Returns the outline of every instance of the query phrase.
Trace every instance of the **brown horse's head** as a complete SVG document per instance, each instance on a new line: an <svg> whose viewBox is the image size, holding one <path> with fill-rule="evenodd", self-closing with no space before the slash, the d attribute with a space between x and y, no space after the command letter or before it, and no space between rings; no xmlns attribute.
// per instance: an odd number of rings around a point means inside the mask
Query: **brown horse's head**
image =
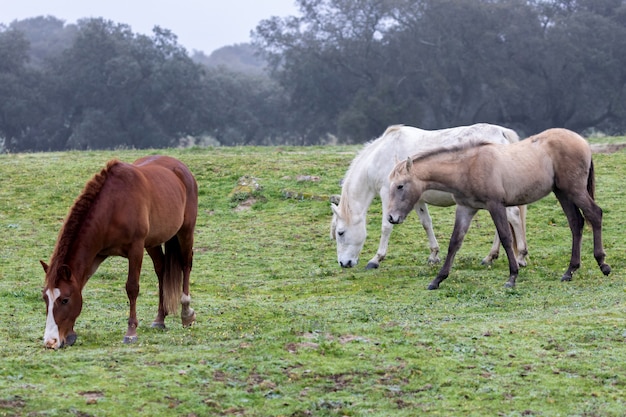
<svg viewBox="0 0 626 417"><path fill-rule="evenodd" d="M52 268L42 261L41 263L46 273L46 284L43 290L43 298L46 304L47 317L44 338L44 343L47 348L57 349L67 345L72 345L76 340L76 334L73 328L74 324L82 309L82 289L77 280L73 275L69 266L63 265L57 268Z"/></svg>
<svg viewBox="0 0 626 417"><path fill-rule="evenodd" d="M422 183L412 174L413 161L410 156L406 161L398 163L391 172L389 176L390 183L389 188L388 217L388 221L393 224L397 224L402 223L413 208L417 203L424 191Z"/></svg>

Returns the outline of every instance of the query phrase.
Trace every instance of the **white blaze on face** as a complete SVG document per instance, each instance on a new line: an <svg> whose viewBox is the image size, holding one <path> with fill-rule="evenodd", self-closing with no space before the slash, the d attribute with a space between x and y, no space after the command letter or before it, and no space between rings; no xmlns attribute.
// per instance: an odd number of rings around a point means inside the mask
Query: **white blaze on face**
<svg viewBox="0 0 626 417"><path fill-rule="evenodd" d="M46 292L48 299L48 308L45 332L44 335L44 343L46 347L55 348L59 347L60 342L59 337L59 332L58 327L55 321L53 312L54 306L56 301L60 295L60 290L56 288L52 290L48 289Z"/></svg>

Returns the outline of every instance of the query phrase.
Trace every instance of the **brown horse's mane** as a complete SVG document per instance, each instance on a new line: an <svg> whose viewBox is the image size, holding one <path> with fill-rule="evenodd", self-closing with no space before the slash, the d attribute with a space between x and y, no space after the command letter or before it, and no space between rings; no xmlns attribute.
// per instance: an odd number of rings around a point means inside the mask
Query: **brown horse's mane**
<svg viewBox="0 0 626 417"><path fill-rule="evenodd" d="M50 268L54 271L61 267L65 262L72 243L74 241L107 179L112 168L121 162L115 159L108 162L105 168L99 173L94 176L85 186L83 190L74 203L65 221L58 238L51 260ZM52 279L56 279L57 274L46 275Z"/></svg>

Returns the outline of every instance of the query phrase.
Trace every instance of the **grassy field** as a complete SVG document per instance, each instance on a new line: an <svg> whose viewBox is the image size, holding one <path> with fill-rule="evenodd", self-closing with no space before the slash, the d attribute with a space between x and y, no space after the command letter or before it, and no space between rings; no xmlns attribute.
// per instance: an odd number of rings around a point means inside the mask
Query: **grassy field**
<svg viewBox="0 0 626 417"><path fill-rule="evenodd" d="M129 307L124 288L127 263L123 258L107 259L83 290L84 306L75 328L79 338L74 346L56 351L43 349L45 305L40 296L44 275L38 260L48 261L64 218L83 185L113 156L128 162L151 152L127 151L1 155L0 160L0 337L3 344L0 366L0 416L417 416L623 416L626 409L626 292L625 193L626 151L595 155L598 203L604 210L604 243L613 273L605 279L592 257L590 228L585 229L582 266L569 284L559 280L568 263L571 240L566 218L552 195L528 207L529 266L521 270L515 290L503 288L509 271L503 257L487 268L479 265L490 246L494 231L487 212L477 215L450 275L438 291L425 290L439 268L427 265L428 243L416 215L393 230L388 257L377 271L365 271L364 263L346 271L338 267L334 242L329 239L330 208L326 196L340 193L339 183L358 147L257 147L172 150L159 151L182 159L196 175L201 191L192 280L192 305L197 313L197 324L182 329L179 317L169 317L165 332L149 328L156 311L158 285L149 261L144 262L139 302L139 343L122 345ZM430 208L437 235L444 254L453 224L453 209ZM256 178L262 187L248 208L239 206L245 195L228 196L243 175ZM360 260L368 260L377 248L380 225L380 203L370 208L369 237Z"/></svg>

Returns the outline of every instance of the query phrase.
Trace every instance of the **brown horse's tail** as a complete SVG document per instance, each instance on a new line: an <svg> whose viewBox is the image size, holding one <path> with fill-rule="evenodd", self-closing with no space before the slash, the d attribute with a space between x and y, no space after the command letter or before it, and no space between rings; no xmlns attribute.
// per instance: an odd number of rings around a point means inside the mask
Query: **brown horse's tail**
<svg viewBox="0 0 626 417"><path fill-rule="evenodd" d="M587 182L587 189L589 194L594 201L595 199L595 176L593 160L591 160L589 172Z"/></svg>
<svg viewBox="0 0 626 417"><path fill-rule="evenodd" d="M181 299L182 293L183 270L182 263L182 256L180 244L176 235L165 243L165 264L163 280L163 302L166 314L174 314L178 311L178 307Z"/></svg>

